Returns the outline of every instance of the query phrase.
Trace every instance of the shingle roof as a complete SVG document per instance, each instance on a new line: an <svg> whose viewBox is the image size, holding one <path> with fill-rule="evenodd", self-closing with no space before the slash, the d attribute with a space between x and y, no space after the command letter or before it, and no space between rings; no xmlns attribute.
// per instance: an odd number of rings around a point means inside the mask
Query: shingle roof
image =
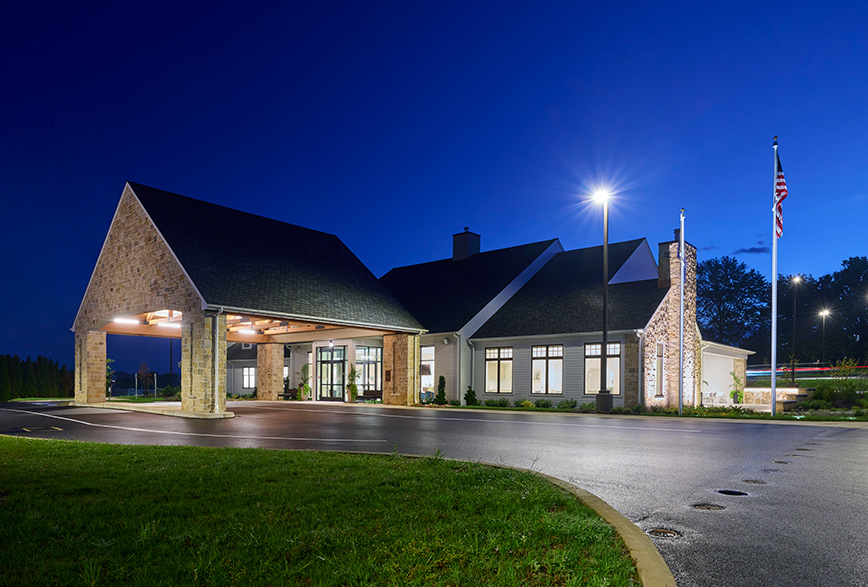
<svg viewBox="0 0 868 587"><path fill-rule="evenodd" d="M476 333L473 338L488 338L602 331L602 246L559 252L490 319ZM659 287L656 279L608 285L608 329L613 330L637 329L645 327L668 290ZM609 273L610 279L645 239L609 244Z"/></svg>
<svg viewBox="0 0 868 587"><path fill-rule="evenodd" d="M463 260L446 259L393 269L379 279L429 332L452 332L460 329L557 239L480 253Z"/></svg>
<svg viewBox="0 0 868 587"><path fill-rule="evenodd" d="M336 236L130 182L132 189L207 303L211 305L272 315L410 331L422 329L416 320Z"/></svg>

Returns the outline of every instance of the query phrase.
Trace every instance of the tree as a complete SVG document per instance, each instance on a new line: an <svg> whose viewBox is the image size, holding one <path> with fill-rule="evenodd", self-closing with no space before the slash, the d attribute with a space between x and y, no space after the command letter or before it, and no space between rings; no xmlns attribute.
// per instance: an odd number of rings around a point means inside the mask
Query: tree
<svg viewBox="0 0 868 587"><path fill-rule="evenodd" d="M697 320L704 338L717 342L758 351L769 345L770 295L770 285L760 273L731 257L725 256L704 261L697 265Z"/></svg>
<svg viewBox="0 0 868 587"><path fill-rule="evenodd" d="M447 402L445 394L446 383L445 376L441 375L438 382L438 392L433 401L437 405L445 405Z"/></svg>
<svg viewBox="0 0 868 587"><path fill-rule="evenodd" d="M147 364L144 360L140 365L140 366L137 372L139 382L143 385L143 395L145 392L150 372Z"/></svg>
<svg viewBox="0 0 868 587"><path fill-rule="evenodd" d="M23 366L23 382L21 392L21 397L29 398L37 396L37 382L34 365L29 356Z"/></svg>
<svg viewBox="0 0 868 587"><path fill-rule="evenodd" d="M6 358L5 356L0 358L0 402L5 402L10 400L12 396L12 390L9 375Z"/></svg>

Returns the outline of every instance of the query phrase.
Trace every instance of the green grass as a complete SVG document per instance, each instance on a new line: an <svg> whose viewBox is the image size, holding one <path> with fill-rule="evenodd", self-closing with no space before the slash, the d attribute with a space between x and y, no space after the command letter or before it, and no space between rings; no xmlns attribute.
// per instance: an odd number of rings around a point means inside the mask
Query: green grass
<svg viewBox="0 0 868 587"><path fill-rule="evenodd" d="M574 497L533 474L439 459L304 452L184 447L140 447L0 437L0 553L0 585L633 585L640 584L633 563L614 530Z"/></svg>

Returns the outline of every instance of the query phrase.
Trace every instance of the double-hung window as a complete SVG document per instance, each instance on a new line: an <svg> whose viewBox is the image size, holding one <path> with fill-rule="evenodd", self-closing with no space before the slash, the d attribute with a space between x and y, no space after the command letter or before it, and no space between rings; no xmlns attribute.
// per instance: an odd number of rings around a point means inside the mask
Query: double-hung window
<svg viewBox="0 0 868 587"><path fill-rule="evenodd" d="M486 360L485 367L486 378L485 389L485 393L512 393L512 375L513 347L495 347L485 349L485 356Z"/></svg>
<svg viewBox="0 0 868 587"><path fill-rule="evenodd" d="M256 385L255 367L242 367L242 389L253 389Z"/></svg>
<svg viewBox="0 0 868 587"><path fill-rule="evenodd" d="M563 394L563 359L564 349L563 345L547 345L545 346L533 346L531 350L532 360L532 378L531 393L538 394Z"/></svg>
<svg viewBox="0 0 868 587"><path fill-rule="evenodd" d="M602 343L597 343L585 344L585 394L598 394L600 390L601 376L601 361ZM607 343L607 387L612 395L620 395L621 365L621 346L619 342Z"/></svg>

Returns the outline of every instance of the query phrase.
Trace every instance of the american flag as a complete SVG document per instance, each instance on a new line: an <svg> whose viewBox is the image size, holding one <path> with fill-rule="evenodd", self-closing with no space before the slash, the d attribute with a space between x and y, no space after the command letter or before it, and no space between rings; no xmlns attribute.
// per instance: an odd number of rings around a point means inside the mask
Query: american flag
<svg viewBox="0 0 868 587"><path fill-rule="evenodd" d="M775 214L775 233L777 238L781 237L783 233L783 223L782 202L787 198L788 192L787 187L779 157L776 149L776 177L774 198Z"/></svg>

